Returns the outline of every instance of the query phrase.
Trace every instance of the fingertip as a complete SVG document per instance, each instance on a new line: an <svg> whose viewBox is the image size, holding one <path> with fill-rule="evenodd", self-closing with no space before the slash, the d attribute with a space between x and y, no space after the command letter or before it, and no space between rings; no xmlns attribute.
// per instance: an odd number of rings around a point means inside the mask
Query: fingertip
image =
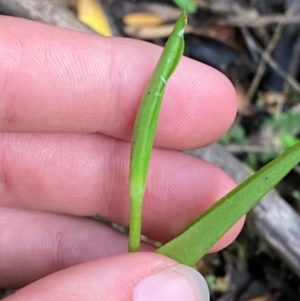
<svg viewBox="0 0 300 301"><path fill-rule="evenodd" d="M153 301L170 300L179 301L183 300L192 301L209 301L209 291L207 283L201 274L192 268L180 264L174 265L176 266L169 267L143 279L134 287L133 294L133 301Z"/></svg>
<svg viewBox="0 0 300 301"><path fill-rule="evenodd" d="M201 147L212 143L221 137L231 126L235 118L237 110L236 99L236 92L234 87L230 80L222 73L214 68L186 57L183 57L180 64L174 74L171 78L167 87L160 117L159 129L156 139L160 146L167 147L169 132L176 132L176 136L177 140L172 142L175 149L191 149Z"/></svg>
<svg viewBox="0 0 300 301"><path fill-rule="evenodd" d="M15 132L95 132L130 141L137 108L139 104L145 87L157 62L162 49L152 44L127 38L104 38L96 35L80 33L18 18L0 18L0 25L1 46L0 53L5 65L0 71L0 88L2 92L3 104L0 108L0 128ZM231 125L236 111L235 92L229 80L219 72L211 67L183 56L178 67L168 83L164 99L155 144L160 147L178 149L189 149L209 144L220 137Z"/></svg>
<svg viewBox="0 0 300 301"><path fill-rule="evenodd" d="M188 267L181 265L170 259L161 255L153 253L131 253L103 259L83 264L55 273L40 280L18 291L11 300L17 301L20 300L62 300L102 300L111 301L115 300L122 301L173 300L208 301L208 290L206 282L199 273Z"/></svg>

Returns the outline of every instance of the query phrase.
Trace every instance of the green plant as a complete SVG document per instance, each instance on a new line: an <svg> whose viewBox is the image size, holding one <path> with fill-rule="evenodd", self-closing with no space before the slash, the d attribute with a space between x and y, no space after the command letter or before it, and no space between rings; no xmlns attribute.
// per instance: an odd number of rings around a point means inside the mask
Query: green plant
<svg viewBox="0 0 300 301"><path fill-rule="evenodd" d="M185 10L184 10L178 19L170 36L167 42L160 58L151 78L146 88L141 102L138 111L134 127L133 138L131 153L130 172L129 176L130 204L131 208L130 213L129 247L129 251L138 251L140 246L141 220L142 202L144 195L152 147L158 121L160 109L167 81L170 77L176 68L182 55L184 48L183 32L187 22Z"/></svg>
<svg viewBox="0 0 300 301"><path fill-rule="evenodd" d="M246 144L246 135L245 131L243 127L237 123L236 123L232 125L232 126L219 140L220 143L225 144L232 143L236 143L241 145Z"/></svg>
<svg viewBox="0 0 300 301"><path fill-rule="evenodd" d="M263 130L269 130L273 139L273 143L280 149L284 150L289 147L293 146L298 140L297 136L300 132L300 114L291 112L279 112L279 113L267 119L263 124Z"/></svg>
<svg viewBox="0 0 300 301"><path fill-rule="evenodd" d="M197 10L197 5L195 0L173 0L173 1L176 5L182 9L184 9L188 12L191 13L195 13Z"/></svg>
<svg viewBox="0 0 300 301"><path fill-rule="evenodd" d="M275 133L281 131L285 133L288 132L288 133L299 132L300 130L300 113L286 112L285 113L281 113L274 116L273 117L266 120L263 126L266 127L270 126L273 130Z"/></svg>
<svg viewBox="0 0 300 301"><path fill-rule="evenodd" d="M157 252L173 258L182 263L193 266L241 217L245 214L300 161L300 141L292 147L255 173L222 198L202 215L190 224L180 235L157 250Z"/></svg>
<svg viewBox="0 0 300 301"><path fill-rule="evenodd" d="M174 259L181 263L192 266L246 213L300 161L300 141L290 148L250 177L221 199L216 204L195 220L176 238L159 248L157 252ZM166 81L171 75L178 63L183 51L183 31L186 24L185 11L179 18L165 48L147 88L140 106L135 125L133 138L130 173L130 186L131 208L129 246L130 251L136 251L139 247L141 224L141 206L145 188L149 162L163 93ZM164 65L168 63L168 68Z"/></svg>

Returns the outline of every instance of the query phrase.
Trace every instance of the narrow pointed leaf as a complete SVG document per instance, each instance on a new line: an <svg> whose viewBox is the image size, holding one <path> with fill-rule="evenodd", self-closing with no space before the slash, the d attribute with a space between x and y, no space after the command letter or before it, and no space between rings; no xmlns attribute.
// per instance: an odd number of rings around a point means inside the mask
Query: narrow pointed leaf
<svg viewBox="0 0 300 301"><path fill-rule="evenodd" d="M201 257L247 212L272 188L284 177L285 177L292 168L300 162L300 142L299 142L279 156L250 177L221 199L213 206L188 226L180 235L157 250L158 253L165 255L176 260L181 263L191 266L194 266Z"/></svg>
<svg viewBox="0 0 300 301"><path fill-rule="evenodd" d="M149 164L153 143L158 121L161 104L167 81L170 77L178 64L184 49L184 44L183 35L186 24L186 13L182 12L176 23L172 32L167 42L152 76L144 93L137 115L134 127L131 155L129 183L130 197L130 219L129 242L129 251L138 251L140 246L141 222L142 202L145 190Z"/></svg>

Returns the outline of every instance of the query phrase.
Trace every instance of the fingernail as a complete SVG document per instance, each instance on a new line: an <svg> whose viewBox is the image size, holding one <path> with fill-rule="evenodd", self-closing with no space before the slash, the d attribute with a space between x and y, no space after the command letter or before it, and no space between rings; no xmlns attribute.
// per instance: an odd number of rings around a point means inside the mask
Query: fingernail
<svg viewBox="0 0 300 301"><path fill-rule="evenodd" d="M205 280L201 274L192 268L183 265L179 265L161 271L142 280L138 283L134 289L133 298L134 301L163 301L170 300L174 301L178 300L193 301L209 301L209 292L207 284Z"/></svg>

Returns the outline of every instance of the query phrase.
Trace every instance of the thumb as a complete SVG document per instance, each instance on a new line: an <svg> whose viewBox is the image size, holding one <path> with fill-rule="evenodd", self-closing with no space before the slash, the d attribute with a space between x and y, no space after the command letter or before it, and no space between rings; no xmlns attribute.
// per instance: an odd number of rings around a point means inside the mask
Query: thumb
<svg viewBox="0 0 300 301"><path fill-rule="evenodd" d="M76 300L80 301L82 300L131 301L163 301L167 300L180 301L209 301L209 293L207 285L204 279L198 272L191 268L180 264L166 257L153 253L131 253L122 255L110 257L72 267L55 273L37 281L18 291L15 295L7 298L7 301L32 300L30 301Z"/></svg>

